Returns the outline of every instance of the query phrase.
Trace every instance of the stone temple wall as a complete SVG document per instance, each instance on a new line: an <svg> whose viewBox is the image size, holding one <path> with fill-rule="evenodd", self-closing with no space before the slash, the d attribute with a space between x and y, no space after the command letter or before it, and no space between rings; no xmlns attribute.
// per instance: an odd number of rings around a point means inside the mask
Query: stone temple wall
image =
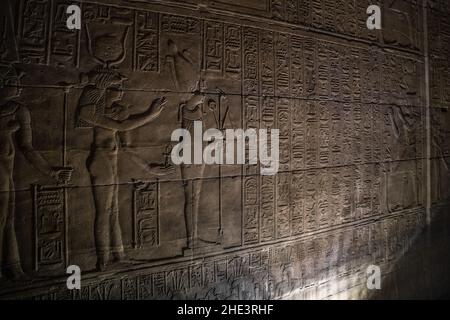
<svg viewBox="0 0 450 320"><path fill-rule="evenodd" d="M385 278L425 227L437 217L449 222L444 213L449 200L450 106L450 8L446 0L423 1L411 0L204 0L160 1L142 0L0 0L0 197L1 298L68 299L275 299L370 298L366 285L366 266L379 265ZM203 121L203 129L269 128L280 129L280 172L273 176L261 176L259 165L173 165L170 158L172 130L182 127L192 131L193 120ZM82 8L82 30L69 31L66 26L66 8L73 3ZM66 287L66 267L77 264L82 270L82 290L69 291ZM368 31L366 8L373 3L382 6L382 30ZM155 118L136 125L152 111Z"/></svg>

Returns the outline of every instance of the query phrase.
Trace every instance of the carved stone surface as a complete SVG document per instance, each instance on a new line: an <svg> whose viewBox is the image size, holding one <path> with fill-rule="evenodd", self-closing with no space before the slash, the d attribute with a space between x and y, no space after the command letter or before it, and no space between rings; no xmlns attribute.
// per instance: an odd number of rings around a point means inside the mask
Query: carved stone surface
<svg viewBox="0 0 450 320"><path fill-rule="evenodd" d="M0 236L0 298L51 299L227 299L330 298L359 285L357 297L366 298L365 279L367 265L376 264L389 271L427 224L427 207L437 211L448 204L450 149L450 72L450 26L447 1L430 1L426 8L418 0L340 1L318 0L193 0L171 1L117 0L0 0ZM262 176L258 165L174 165L171 161L171 132L181 127L192 132L194 121L203 121L203 129L280 129L280 172L273 176ZM368 5L382 5L384 29L370 32L366 27ZM82 290L69 291L65 285L66 267L77 264L83 272ZM82 30L66 29L66 7L74 3L82 8ZM432 103L427 111L427 92Z"/></svg>

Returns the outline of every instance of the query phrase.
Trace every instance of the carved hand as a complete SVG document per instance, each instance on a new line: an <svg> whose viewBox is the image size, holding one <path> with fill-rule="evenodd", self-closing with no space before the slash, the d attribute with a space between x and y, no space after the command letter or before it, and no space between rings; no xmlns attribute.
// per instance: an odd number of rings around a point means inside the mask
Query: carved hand
<svg viewBox="0 0 450 320"><path fill-rule="evenodd" d="M167 101L166 97L162 97L154 100L149 108L151 115L159 115L163 109Z"/></svg>

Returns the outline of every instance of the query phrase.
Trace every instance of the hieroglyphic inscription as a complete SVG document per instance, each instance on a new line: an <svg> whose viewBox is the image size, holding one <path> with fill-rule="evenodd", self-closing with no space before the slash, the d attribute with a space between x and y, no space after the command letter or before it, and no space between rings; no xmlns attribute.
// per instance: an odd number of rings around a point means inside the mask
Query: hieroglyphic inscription
<svg viewBox="0 0 450 320"><path fill-rule="evenodd" d="M73 186L34 188L35 245L34 262L36 270L61 272L70 260L94 270L97 232L75 239L69 251L66 238L77 237L81 226L95 225L96 207L103 194L98 191L93 197L82 195L85 188L110 188L110 184L95 186L95 175L91 176L85 170L105 173L123 191L117 199L119 212L114 237L121 236L120 247L108 252L113 260L134 251L146 257L132 262L140 267L110 266L116 276L103 275L101 268L88 276L90 281L79 293L49 292L37 298L112 299L274 299L294 295L301 298L315 297L331 281L364 271L363 264L393 262L424 223L426 128L423 94L424 60L421 52L419 5L417 1L389 1L384 8L391 17L392 34L382 31L369 32L365 26L367 7L372 1L292 0L219 0L206 5L195 0L187 0L172 4L145 4L141 1L123 1L124 5L105 1L21 0L12 7L18 20L11 23L7 15L0 15L0 58L2 64L10 63L11 55L5 47L11 33L17 36L18 56L27 72L27 86L40 88L41 82L62 89L73 86L66 95L65 115L54 125L64 127L63 159L78 164L74 171L78 179ZM191 111L196 121L208 114L219 119L227 117L244 129L279 129L280 172L274 176L261 176L259 165L244 164L233 177L225 177L225 169L184 167L172 175L162 175L162 180L177 180L172 190L166 192L162 185L175 181L137 182L156 168L147 158L157 158L169 167L167 144L170 129L179 127L179 109ZM95 103L97 116L108 115L110 121L126 125L124 119L142 109L142 97L163 91L168 103L155 123L98 143L98 159L121 152L111 172L90 165L91 130L72 132L73 96L87 107ZM430 30L440 36L430 35L431 95L433 108L450 104L447 55L450 39L447 20L432 8ZM224 212L232 209L235 216L220 215L220 229L216 240L195 238L206 229L218 228L207 206L212 204ZM74 2L82 8L83 27L80 32L66 29L66 7ZM433 133L433 157L447 156L446 129L443 119ZM148 147L137 150L143 168L134 165L126 153L131 150L138 135L148 137ZM53 126L53 117L43 120L40 109L30 103L32 127ZM66 193L83 201L66 212ZM235 208L229 208L217 190L227 193L229 199L240 199ZM238 234L232 254L223 254L226 244ZM443 161L431 170L437 175L446 176ZM204 179L220 184L219 188L201 188ZM228 178L238 180L234 187L222 187ZM49 98L45 94L36 98L30 88L29 101ZM38 137L40 147L52 157L52 153ZM103 130L101 126L92 135L98 140ZM5 74L3 84L10 85L11 75ZM105 212L118 212L114 202ZM242 102L239 108L231 107L238 97ZM58 73L58 79L53 81L47 72ZM85 127L99 127L87 119ZM174 230L169 244L167 230ZM78 85L85 90L80 99ZM253 150L246 148L246 160Z"/></svg>
<svg viewBox="0 0 450 320"><path fill-rule="evenodd" d="M66 66L71 67L78 66L79 62L79 39L80 35L79 31L67 29L67 7L76 3L65 1L58 1L54 3L53 12L53 24L51 42L51 50L50 63L62 67Z"/></svg>
<svg viewBox="0 0 450 320"><path fill-rule="evenodd" d="M149 72L155 72L159 71L159 15L156 13L140 11L136 11L135 16L135 56L134 60L135 62L134 69L138 71Z"/></svg>
<svg viewBox="0 0 450 320"><path fill-rule="evenodd" d="M244 243L253 243L259 241L259 200L260 196L259 192L260 188L260 181L258 173L258 167L255 165L244 165L244 174L249 175L243 178L243 214L244 220L243 229ZM255 96L250 96L244 98L244 121L246 129L259 129L259 121L260 117L259 104L259 98ZM247 152L246 160L249 156L250 150L246 147L246 154Z"/></svg>
<svg viewBox="0 0 450 320"><path fill-rule="evenodd" d="M49 21L48 17L51 12L50 7L50 1L46 0L22 0L20 4L20 14L21 16L19 30L19 46L20 58L23 63L46 64L48 57L48 46L47 48L49 29Z"/></svg>
<svg viewBox="0 0 450 320"><path fill-rule="evenodd" d="M35 186L34 191L35 237L35 269L40 271L50 268L60 268L65 266L67 245L66 238L66 207L65 192L63 188L55 187L51 187Z"/></svg>
<svg viewBox="0 0 450 320"><path fill-rule="evenodd" d="M134 227L134 232L133 237L135 248L154 247L160 244L159 212L159 202L158 183L149 183L145 186L137 185L133 193L134 205L134 213L133 217Z"/></svg>

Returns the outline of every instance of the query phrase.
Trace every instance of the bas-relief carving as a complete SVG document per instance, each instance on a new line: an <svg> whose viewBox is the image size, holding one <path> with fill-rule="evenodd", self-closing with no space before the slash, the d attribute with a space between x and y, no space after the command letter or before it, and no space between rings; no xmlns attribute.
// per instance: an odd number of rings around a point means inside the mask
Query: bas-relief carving
<svg viewBox="0 0 450 320"><path fill-rule="evenodd" d="M423 138L420 108L392 107L388 111L391 128L394 140L392 147L389 147L389 142L386 143L388 147L388 158L393 160L398 159L404 161L394 162L390 162L387 174L387 186L386 190L388 210L391 212L401 208L409 208L417 206L420 202L420 195L419 190L422 179L421 175L423 170L421 160L422 156ZM412 161L409 159L418 159ZM398 153L395 156L394 152Z"/></svg>
<svg viewBox="0 0 450 320"><path fill-rule="evenodd" d="M385 16L383 20L385 22L383 36L384 42L388 44L394 44L400 47L418 49L420 44L419 40L420 30L419 28L420 24L420 12L421 8L420 3L401 0L388 0L383 2L385 10Z"/></svg>
<svg viewBox="0 0 450 320"><path fill-rule="evenodd" d="M14 65L10 64L0 64L1 80L1 109L0 120L2 124L1 137L1 154L2 158L1 165L2 174L1 193L1 228L0 232L1 250L1 266L5 273L15 278L23 276L20 260L19 250L15 230L15 199L14 168L16 152L21 152L26 159L30 163L41 173L54 178L55 183L67 183L70 179L71 169L61 169L51 166L33 146L32 139L33 133L30 112L26 105L19 102L22 90L20 83L22 75ZM38 228L44 228L45 213L38 217L40 223ZM40 238L36 247L40 250L46 250L43 248L51 243L42 244ZM44 255L39 255L38 264L45 260ZM64 260L63 248L60 248L60 258ZM63 217L54 217L58 219Z"/></svg>
<svg viewBox="0 0 450 320"><path fill-rule="evenodd" d="M432 199L433 203L438 204L447 201L448 197L445 191L448 189L449 163L450 163L449 154L450 148L448 140L449 132L449 126L448 113L447 109L433 108L431 114L431 123L432 127L431 142L432 140L431 149L432 160L431 163Z"/></svg>
<svg viewBox="0 0 450 320"><path fill-rule="evenodd" d="M62 35L61 19L54 19L55 26L48 26L48 13L60 17L65 4L58 1L51 12L49 2L28 0L15 9L24 16L17 31L20 58L31 71L37 66L56 66L72 74L54 85L63 85L59 108L68 113L62 131L67 132L62 166L74 166L72 184L64 188L47 182L33 188L37 227L33 245L37 246L33 257L38 275L63 273L66 263L78 263L88 270L125 270L132 264L151 265L153 261L173 258L190 259L175 270L170 266L120 279L93 280L80 292L67 294L64 290L46 294L42 298L104 299L213 298L234 299L258 299L322 297L332 277L348 277L364 269L362 264L374 260L382 264L400 252L406 239L423 226L423 220L409 218L422 216L423 172L422 164L424 132L420 82L422 64L410 55L406 57L361 45L350 45L317 38L241 26L237 18L233 23L89 3L82 4L86 24L82 31ZM273 177L259 176L257 166L218 167L201 165L174 167L170 162L170 132L181 127L190 130L197 119L203 121L203 128L280 128L280 159L283 172ZM266 13L274 19L296 23L306 22L333 32L333 20L322 11L333 3L312 2L310 11L302 1L267 1ZM408 48L418 48L413 27L400 25L389 44ZM220 255L217 260L201 260L204 253L219 253L230 247L241 250L233 256ZM368 221L375 217L381 221L349 231L344 228L349 222ZM357 20L344 24L339 32L357 34ZM269 246L270 241L290 241L298 237L309 237L293 245ZM411 10L394 2L390 11L413 20L401 10ZM4 193L11 202L14 194L11 183ZM248 251L251 245L266 244L263 250ZM45 34L47 46L37 40L39 31ZM70 169L56 172L68 180ZM395 214L394 220L384 220L384 213ZM313 235L319 230L330 234L320 238ZM37 122L43 122L42 116L31 114ZM252 7L256 4L248 0L244 6ZM405 231L401 225L412 219ZM55 31L50 40L48 27ZM220 1L233 7L235 2Z"/></svg>
<svg viewBox="0 0 450 320"><path fill-rule="evenodd" d="M94 229L97 254L97 269L103 270L111 259L116 262L122 261L125 255L123 246L122 233L119 217L119 202L118 157L120 145L119 133L127 132L152 123L159 117L167 101L165 97L158 98L150 102L147 110L139 114L130 114L128 106L122 102L123 96L123 85L127 78L112 68L114 65L122 63L125 59L127 50L126 44L129 27L125 27L122 35L114 36L107 34L94 37L90 35L89 22L86 26L89 53L100 65L87 74L87 81L79 99L76 114L77 126L81 128L93 128L93 141L86 165L90 176L95 207L95 224ZM135 227L138 238L133 241L142 243L146 237L153 237L154 243L159 241L158 230L141 225L147 221L154 226L159 222L150 222L152 218L157 220L157 216L146 220L140 219ZM161 175L173 168L165 162L163 165L153 164L143 164L144 168L152 174ZM154 232L145 236L143 232ZM132 143L126 139L125 145ZM156 204L147 204L151 207ZM157 201L151 199L146 201Z"/></svg>
<svg viewBox="0 0 450 320"><path fill-rule="evenodd" d="M429 31L430 72L430 82L429 87L431 98L432 107L448 107L450 99L449 86L448 60L447 58L450 53L450 26L446 17L445 10L441 11L427 9L428 21L427 27Z"/></svg>
<svg viewBox="0 0 450 320"><path fill-rule="evenodd" d="M215 166L211 167L204 164L202 165L183 165L181 169L183 178L192 177L199 177L218 176L219 181L211 181L195 180L190 182L185 186L186 192L186 204L185 209L188 240L187 248L193 249L193 246L201 247L207 244L218 244L222 243L223 231L222 221L223 215L223 196L226 191L224 182L222 177L224 169ZM215 128L222 131L233 128L230 112L231 107L227 98L221 90L217 87L218 95L204 95L199 91L195 92L191 98L180 106L180 120L182 127L192 132L194 121L202 121L203 125L203 132L211 128ZM217 192L218 202L209 200L208 192ZM197 245L194 241L198 241Z"/></svg>
<svg viewBox="0 0 450 320"><path fill-rule="evenodd" d="M331 1L323 0L280 0L246 1L223 0L225 1L214 1L205 5L224 10L229 10L240 13L246 13L251 15L290 23L306 27L312 27L317 29L382 43L408 49L419 50L422 45L420 40L421 34L421 1L392 0L376 1L360 1L356 2L348 0ZM381 6L385 15L383 19L387 31L376 32L368 32L366 25L367 16L366 11L369 6L375 4ZM191 3L200 4L195 0L186 0Z"/></svg>
<svg viewBox="0 0 450 320"><path fill-rule="evenodd" d="M98 258L97 267L101 270L109 261L110 252L114 260L121 261L124 255L121 231L119 220L118 187L118 169L117 165L119 148L118 133L128 131L147 124L155 120L161 113L166 102L165 98L158 99L153 101L146 112L130 116L126 106L120 104L123 94L122 89L123 77L115 71L105 69L95 70L88 86L83 91L78 104L78 121L83 123L79 126L91 126L94 131L94 140L91 147L91 151L86 164L90 175L96 210L95 227L95 235Z"/></svg>
<svg viewBox="0 0 450 320"><path fill-rule="evenodd" d="M418 227L424 224L424 212L413 212L398 218L375 223L368 227L350 228L339 233L318 237L313 240L293 242L280 246L270 246L263 249L222 256L214 260L207 260L200 263L196 262L164 270L156 269L146 274L128 275L120 280L111 278L87 284L81 291L70 292L63 290L38 295L36 299L216 299L293 299L324 298L335 293L336 289L344 290L350 286L365 285L365 268L360 268L361 263L367 259L369 255L376 259L377 263L388 269L390 260L408 247L408 239L414 237ZM340 281L340 289L334 286L331 281ZM404 224L405 227L397 227Z"/></svg>

